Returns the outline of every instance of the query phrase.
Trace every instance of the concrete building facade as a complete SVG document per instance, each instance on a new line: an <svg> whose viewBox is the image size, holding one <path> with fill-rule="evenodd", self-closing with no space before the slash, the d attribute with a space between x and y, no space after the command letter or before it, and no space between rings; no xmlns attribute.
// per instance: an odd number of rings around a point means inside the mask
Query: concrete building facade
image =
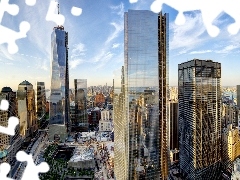
<svg viewBox="0 0 240 180"><path fill-rule="evenodd" d="M17 92L18 113L18 116L20 120L20 135L22 135L24 137L28 137L34 133L38 128L37 118L36 113L35 96L35 92L32 84L25 80L21 83L19 84Z"/></svg>

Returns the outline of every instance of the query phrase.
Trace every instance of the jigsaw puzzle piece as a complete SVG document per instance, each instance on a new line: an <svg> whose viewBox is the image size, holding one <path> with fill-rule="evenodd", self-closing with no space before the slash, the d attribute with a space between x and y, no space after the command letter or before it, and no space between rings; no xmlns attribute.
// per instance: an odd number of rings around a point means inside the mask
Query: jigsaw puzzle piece
<svg viewBox="0 0 240 180"><path fill-rule="evenodd" d="M49 165L45 162L43 162L38 165L35 164L31 154L28 155L27 153L23 151L19 151L16 155L17 160L23 162L27 161L27 165L25 169L21 180L29 180L29 176L31 173L31 180L39 180L39 173L45 173L49 171Z"/></svg>
<svg viewBox="0 0 240 180"><path fill-rule="evenodd" d="M2 101L1 99L0 110L6 111L7 109L8 111L9 106L9 102L8 101L3 99Z"/></svg>
<svg viewBox="0 0 240 180"><path fill-rule="evenodd" d="M30 24L28 22L24 21L20 23L19 27L20 31L18 32L16 32L4 26L0 25L0 44L7 43L8 43L8 52L11 54L16 54L14 53L18 52L18 47L15 42L18 39L24 38L28 35L25 34L30 30Z"/></svg>
<svg viewBox="0 0 240 180"><path fill-rule="evenodd" d="M19 119L16 117L13 116L9 118L8 121L8 127L6 127L0 126L0 133L1 133L13 136L15 135L15 129L16 127L19 123Z"/></svg>
<svg viewBox="0 0 240 180"><path fill-rule="evenodd" d="M240 1L238 0L227 0L229 1L224 1L223 10L223 11L229 15L233 18L234 18L235 22L229 25L228 28L228 32L233 35L235 35L239 32L240 26L240 11L239 9L240 5Z"/></svg>
<svg viewBox="0 0 240 180"><path fill-rule="evenodd" d="M171 7L178 11L178 14L176 18L175 23L178 25L182 25L186 22L185 17L183 13L189 11L200 10L200 8L199 4L200 4L199 0L181 0L183 1L177 0L155 0L150 7L153 12L158 13L162 10L162 5L165 4L166 4Z"/></svg>
<svg viewBox="0 0 240 180"><path fill-rule="evenodd" d="M36 0L25 0L25 3L29 6L34 6L36 4Z"/></svg>
<svg viewBox="0 0 240 180"><path fill-rule="evenodd" d="M8 163L3 163L1 164L0 165L0 179L3 180L14 180L12 179L7 177L7 175L10 171L11 167Z"/></svg>
<svg viewBox="0 0 240 180"><path fill-rule="evenodd" d="M138 0L129 0L130 3L134 3L138 2Z"/></svg>
<svg viewBox="0 0 240 180"><path fill-rule="evenodd" d="M19 12L19 7L15 4L9 4L9 0L1 0L0 3L0 23L1 23L4 13L4 12L8 12L10 14L14 16L18 14Z"/></svg>
<svg viewBox="0 0 240 180"><path fill-rule="evenodd" d="M212 24L215 19L221 14L224 9L234 16L235 17L239 17L238 12L240 15L239 11L232 11L233 6L236 10L237 8L236 3L229 3L229 1L210 0L200 0L202 1L196 0L156 0L152 3L151 8L151 10L156 13L159 13L162 9L162 4L166 4L175 9L179 12L176 18L175 22L177 25L181 25L185 23L185 18L183 13L189 11L201 10L203 22L206 28L209 35L213 37L216 37L219 33L220 31L218 27ZM235 33L237 32L236 28L240 27L240 23L236 21L236 23L229 26L229 31Z"/></svg>
<svg viewBox="0 0 240 180"><path fill-rule="evenodd" d="M63 15L59 14L56 13L56 11L58 6L58 2L56 2L52 0L51 0L48 11L46 17L46 21L52 21L54 22L58 25L63 25L65 20L65 17Z"/></svg>
<svg viewBox="0 0 240 180"><path fill-rule="evenodd" d="M223 12L223 1L215 0L210 0L212 1L203 0L205 1L201 1L200 7L201 5L201 10L203 22L209 35L212 37L215 37L219 35L220 29L216 26L212 24L217 17Z"/></svg>

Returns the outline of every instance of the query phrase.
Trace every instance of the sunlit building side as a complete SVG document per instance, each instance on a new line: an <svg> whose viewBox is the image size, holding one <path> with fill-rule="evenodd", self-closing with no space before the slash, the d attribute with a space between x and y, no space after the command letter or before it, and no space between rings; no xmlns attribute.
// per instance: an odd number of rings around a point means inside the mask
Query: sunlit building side
<svg viewBox="0 0 240 180"><path fill-rule="evenodd" d="M43 82L37 82L37 99L36 97L37 101L36 99L37 108L36 106L37 111L37 115L38 119L42 119L46 112L46 98L45 87L45 83Z"/></svg>
<svg viewBox="0 0 240 180"><path fill-rule="evenodd" d="M20 133L23 137L27 137L33 134L33 132L37 130L38 127L36 114L35 97L35 92L32 84L25 80L21 83L19 84L17 92L18 113L18 116L20 120Z"/></svg>
<svg viewBox="0 0 240 180"><path fill-rule="evenodd" d="M124 67L122 67L121 71L115 79L116 86L114 86L114 92L113 101L114 107L113 111L114 119L114 149L114 171L116 179L123 180L128 179L128 164L129 158L127 148L128 150L128 135L127 137L128 131L128 124L126 120L126 112L124 107L125 105L125 93L124 72Z"/></svg>

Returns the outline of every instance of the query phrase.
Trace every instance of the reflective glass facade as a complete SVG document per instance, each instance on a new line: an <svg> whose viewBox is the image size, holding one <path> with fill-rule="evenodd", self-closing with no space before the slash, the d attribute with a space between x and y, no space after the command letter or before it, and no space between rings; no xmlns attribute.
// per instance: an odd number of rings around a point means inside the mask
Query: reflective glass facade
<svg viewBox="0 0 240 180"><path fill-rule="evenodd" d="M49 115L50 119L49 121L49 125L60 125L64 126L67 123L68 119L69 112L67 108L69 108L68 97L68 72L67 74L68 68L68 35L66 31L64 31L63 27L58 27L53 30L51 37L51 50L52 54L51 59L52 64L51 65L52 70L51 79L51 85L50 104L50 108ZM58 131L53 130L52 132L50 127L50 134L54 131L55 133ZM52 138L53 134L49 136L51 136ZM55 126L50 126L53 127Z"/></svg>
<svg viewBox="0 0 240 180"><path fill-rule="evenodd" d="M74 80L75 90L75 111L76 109L75 115L76 113L75 124L76 124L83 127L83 131L89 130L88 129L88 122L87 105L87 79L76 79Z"/></svg>
<svg viewBox="0 0 240 180"><path fill-rule="evenodd" d="M37 115L38 119L42 119L45 114L46 110L46 102L45 87L45 83L43 82L37 82Z"/></svg>
<svg viewBox="0 0 240 180"><path fill-rule="evenodd" d="M125 171L120 167L115 167L116 179L124 179L121 175L121 171L126 173L125 179L167 179L168 170L167 129L167 97L168 77L167 73L168 59L167 48L168 50L168 38L167 34L168 28L168 15L156 14L150 11L144 10L130 10L125 14L124 35L125 46L124 63L124 82L121 88L123 92L115 96L115 101L119 101L114 106L114 116L120 121L118 110L116 106L118 103L119 111L124 111L122 118L123 124L119 122L114 122L116 141L115 149L117 161L125 162ZM124 135L124 140L116 139L120 134L122 139ZM122 126L123 130L117 129ZM122 142L126 139L126 143ZM125 147L119 147L121 145ZM124 104L122 108L122 103Z"/></svg>
<svg viewBox="0 0 240 180"><path fill-rule="evenodd" d="M179 115L179 154L180 168L183 174L185 174L185 179L194 179L203 180L207 179L211 180L220 179L219 175L221 174L220 168L221 154L221 80L221 64L216 62L195 59L178 65L178 69L179 79L178 83Z"/></svg>

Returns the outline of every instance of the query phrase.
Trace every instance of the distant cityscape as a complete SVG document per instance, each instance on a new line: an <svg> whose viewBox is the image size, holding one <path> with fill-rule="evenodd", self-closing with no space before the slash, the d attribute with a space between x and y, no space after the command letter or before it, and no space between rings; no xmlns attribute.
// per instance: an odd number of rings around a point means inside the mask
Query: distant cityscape
<svg viewBox="0 0 240 180"><path fill-rule="evenodd" d="M80 77L75 77L74 82L69 82L68 41L68 33L63 25L57 25L49 35L51 39L51 85L49 90L45 88L45 82L38 82L34 84L26 79L18 85L18 89L14 91L9 87L2 87L0 95L1 100L5 99L9 101L9 110L0 112L0 126L7 126L9 117L14 116L19 117L20 123L16 128L14 136L0 134L0 163L7 162L12 166L8 176L14 179L21 179L27 163L16 161L16 154L20 149L32 155L35 163L47 162L51 168L48 172L39 174L41 180L60 180L75 179L98 180L199 180L235 180L240 179L240 85L225 87L221 84L222 72L222 65L216 60L208 60L194 59L178 64L178 87L169 86L169 42L168 36L169 26L168 13L162 13L157 14L147 10L127 10L124 17L124 64L121 69L120 76L112 80L112 84L88 86L88 80ZM68 88L72 84L74 88Z"/></svg>

